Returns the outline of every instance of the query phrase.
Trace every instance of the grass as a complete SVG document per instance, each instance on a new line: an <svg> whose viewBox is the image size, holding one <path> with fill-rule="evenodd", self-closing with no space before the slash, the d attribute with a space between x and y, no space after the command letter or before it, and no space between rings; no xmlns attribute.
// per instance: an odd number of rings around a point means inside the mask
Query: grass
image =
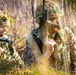
<svg viewBox="0 0 76 75"><path fill-rule="evenodd" d="M31 68L26 67L28 68L26 68L24 65L20 66L17 64L19 63L13 62L2 61L4 62L1 64L0 65L0 75L72 75L70 74L65 73L62 71L56 71L52 68L47 68L47 66L39 65L35 66ZM72 74L75 75L76 75L76 74Z"/></svg>

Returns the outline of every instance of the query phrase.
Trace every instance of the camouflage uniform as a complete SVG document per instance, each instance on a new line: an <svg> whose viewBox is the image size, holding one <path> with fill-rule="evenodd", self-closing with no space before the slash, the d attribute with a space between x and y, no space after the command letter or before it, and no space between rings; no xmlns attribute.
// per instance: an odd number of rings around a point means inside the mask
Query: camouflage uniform
<svg viewBox="0 0 76 75"><path fill-rule="evenodd" d="M12 61L16 61L20 63L21 62L22 62L20 57L17 52L16 52L13 44L11 40L9 40L9 38L4 37L0 37L2 39L8 39L10 42L1 41L0 43L0 47L4 50L3 51L0 56L0 60L6 60L10 62Z"/></svg>
<svg viewBox="0 0 76 75"><path fill-rule="evenodd" d="M20 57L16 51L13 43L10 39L5 31L3 30L4 31L0 31L0 39L5 39L9 41L8 42L6 41L2 41L0 40L0 64L2 64L2 61L13 62L17 62L17 64L22 64L23 63ZM6 14L4 14L1 10L0 12L0 29L2 29L10 25L10 23L13 22L13 18L11 22L11 17L10 19Z"/></svg>
<svg viewBox="0 0 76 75"><path fill-rule="evenodd" d="M9 42L2 41L0 42L0 46L3 50L0 56L0 58L2 61L3 59L11 59L9 56L10 55L10 49L9 49L10 43ZM4 37L0 37L2 40ZM13 51L13 47L11 51ZM12 52L12 53L14 53ZM8 57L9 57L9 58Z"/></svg>

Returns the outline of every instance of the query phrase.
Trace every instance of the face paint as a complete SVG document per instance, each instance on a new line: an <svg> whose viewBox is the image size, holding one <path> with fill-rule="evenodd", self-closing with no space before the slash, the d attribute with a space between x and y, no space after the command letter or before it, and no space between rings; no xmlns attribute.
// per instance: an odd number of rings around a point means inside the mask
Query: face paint
<svg viewBox="0 0 76 75"><path fill-rule="evenodd" d="M5 31L6 30L5 27L0 27L0 34L3 34Z"/></svg>

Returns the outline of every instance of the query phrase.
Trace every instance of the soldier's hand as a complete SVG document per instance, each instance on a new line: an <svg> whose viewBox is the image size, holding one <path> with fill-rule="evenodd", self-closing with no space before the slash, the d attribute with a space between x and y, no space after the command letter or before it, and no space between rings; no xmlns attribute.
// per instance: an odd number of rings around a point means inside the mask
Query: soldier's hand
<svg viewBox="0 0 76 75"><path fill-rule="evenodd" d="M1 55L4 51L5 50L0 47L0 57Z"/></svg>
<svg viewBox="0 0 76 75"><path fill-rule="evenodd" d="M54 47L56 44L56 43L53 39L49 39L46 44L47 50L50 50L48 51L53 52L54 51Z"/></svg>
<svg viewBox="0 0 76 75"><path fill-rule="evenodd" d="M53 39L49 39L46 43L46 49L47 49L45 53L44 52L44 57L48 59L54 51L54 47L56 44L56 43Z"/></svg>
<svg viewBox="0 0 76 75"><path fill-rule="evenodd" d="M47 50L53 51L54 49L55 44L56 46L56 42L52 39L51 39L48 37L49 33L47 31L46 37L45 44L47 48Z"/></svg>

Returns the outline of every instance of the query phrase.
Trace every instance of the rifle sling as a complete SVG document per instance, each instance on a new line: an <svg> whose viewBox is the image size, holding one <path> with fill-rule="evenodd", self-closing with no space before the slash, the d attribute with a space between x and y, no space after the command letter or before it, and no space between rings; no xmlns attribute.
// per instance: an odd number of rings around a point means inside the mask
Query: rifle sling
<svg viewBox="0 0 76 75"><path fill-rule="evenodd" d="M43 44L39 37L38 37L34 34L32 34L39 48L41 53L42 53L42 48Z"/></svg>

